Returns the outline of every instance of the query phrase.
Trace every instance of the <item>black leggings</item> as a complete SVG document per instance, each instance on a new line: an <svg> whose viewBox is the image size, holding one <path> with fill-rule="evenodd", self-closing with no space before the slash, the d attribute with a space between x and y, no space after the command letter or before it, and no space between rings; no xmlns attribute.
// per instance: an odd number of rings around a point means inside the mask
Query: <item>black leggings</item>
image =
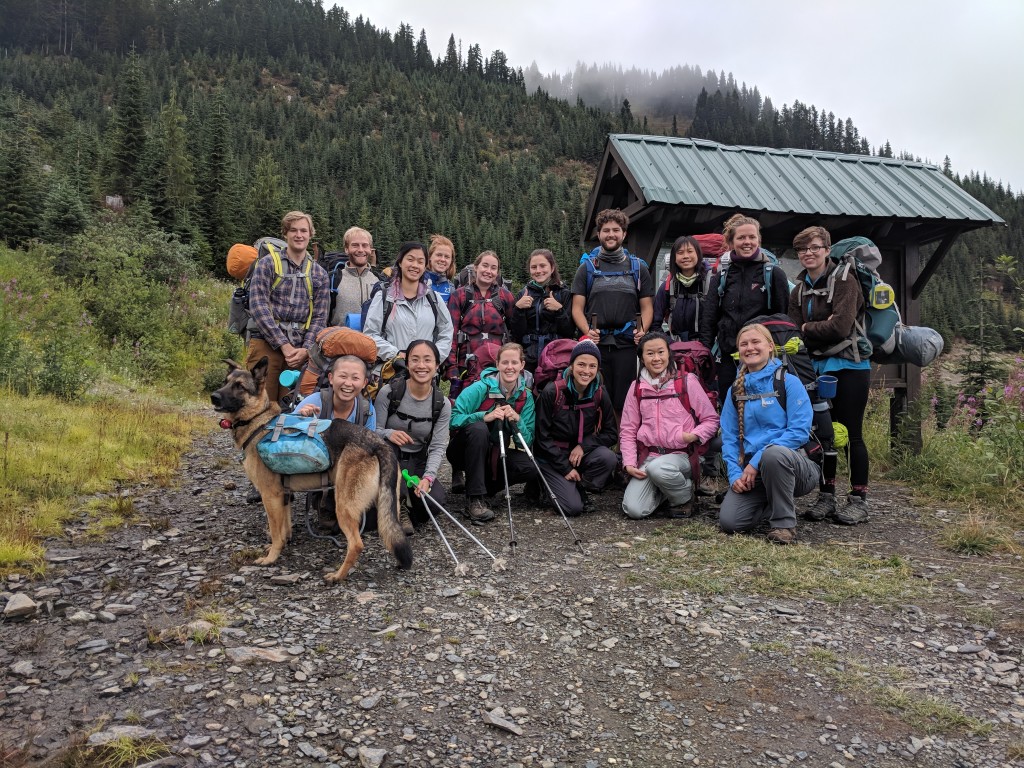
<svg viewBox="0 0 1024 768"><path fill-rule="evenodd" d="M850 468L850 479L853 489L867 490L869 475L869 460L867 448L863 438L863 420L867 405L870 386L870 370L862 369L847 369L831 372L838 380L836 396L832 398L832 421L845 425L849 434L849 442L846 450Z"/></svg>

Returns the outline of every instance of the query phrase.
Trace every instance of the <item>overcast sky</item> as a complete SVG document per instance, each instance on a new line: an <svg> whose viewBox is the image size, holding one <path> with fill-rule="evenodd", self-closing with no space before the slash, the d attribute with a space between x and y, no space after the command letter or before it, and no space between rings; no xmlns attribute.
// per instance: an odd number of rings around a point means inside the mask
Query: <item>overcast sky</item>
<svg viewBox="0 0 1024 768"><path fill-rule="evenodd" d="M377 27L395 31L401 21L412 25L416 35L424 28L433 56L443 55L450 33L461 41L464 55L470 44L480 43L485 59L495 48L506 52L510 65L525 68L535 60L542 72L567 72L579 61L661 70L682 63L728 72L772 99L777 108L798 100L850 118L874 148L888 140L896 153L904 149L939 165L947 153L959 174L975 169L1024 191L1024 0L781 0L771 3L755 0L595 0L517 0L505 4L474 0L351 0L340 3L354 18L361 14Z"/></svg>

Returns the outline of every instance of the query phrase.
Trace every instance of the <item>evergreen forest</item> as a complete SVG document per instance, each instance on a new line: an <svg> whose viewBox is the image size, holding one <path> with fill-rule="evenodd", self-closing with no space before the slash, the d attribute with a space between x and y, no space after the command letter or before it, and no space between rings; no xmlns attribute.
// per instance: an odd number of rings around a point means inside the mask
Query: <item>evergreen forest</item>
<svg viewBox="0 0 1024 768"><path fill-rule="evenodd" d="M370 230L385 263L401 242L443 233L454 240L460 265L490 247L511 265L507 276L522 281L524 257L537 246L554 250L564 275L571 275L578 258L585 202L608 132L645 132L692 136L725 142L894 156L889 143L872 144L849 118L800 102L778 108L756 88L737 83L732 75L685 65L657 74L616 65L583 66L566 78L515 65L500 50L485 52L475 43L463 51L454 34L439 44L404 23L394 33L313 0L0 0L0 238L12 248L42 247L55 272L73 281L98 281L104 272L87 251L118 221L130 222L132 238L150 243L143 267L166 284L183 275L222 275L228 246L277 231L282 211L297 208L312 212L322 246L340 250L343 230L355 224ZM955 174L947 157L943 171L1009 223L961 238L924 294L924 320L949 338L982 334L1003 349L1020 349L1024 271L1024 197L981 172Z"/></svg>

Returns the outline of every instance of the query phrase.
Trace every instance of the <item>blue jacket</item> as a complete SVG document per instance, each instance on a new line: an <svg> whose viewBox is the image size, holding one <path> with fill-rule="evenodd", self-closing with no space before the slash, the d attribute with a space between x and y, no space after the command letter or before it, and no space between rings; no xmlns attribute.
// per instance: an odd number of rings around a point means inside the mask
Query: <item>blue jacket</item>
<svg viewBox="0 0 1024 768"><path fill-rule="evenodd" d="M505 399L501 392L498 382L498 370L490 366L482 372L480 379L465 387L458 396L454 405L451 421L452 429L457 429L482 420L485 415ZM513 403L518 399L521 392L525 391L525 400L520 411L519 429L528 446L533 444L535 423L535 404L533 394L525 385L525 379L521 374L519 380L509 402ZM497 402L481 411L481 406L488 397Z"/></svg>
<svg viewBox="0 0 1024 768"><path fill-rule="evenodd" d="M747 463L757 468L764 450L772 444L798 450L809 440L813 416L810 399L804 386L797 376L786 373L785 380L787 404L785 412L775 396L746 401L744 412L744 451ZM721 415L722 451L727 467L730 484L741 477L744 467L738 462L740 453L737 408L733 398L733 384L723 404ZM747 374L745 378L745 390L748 395L774 393L774 371L783 364L777 359L771 359L762 370Z"/></svg>

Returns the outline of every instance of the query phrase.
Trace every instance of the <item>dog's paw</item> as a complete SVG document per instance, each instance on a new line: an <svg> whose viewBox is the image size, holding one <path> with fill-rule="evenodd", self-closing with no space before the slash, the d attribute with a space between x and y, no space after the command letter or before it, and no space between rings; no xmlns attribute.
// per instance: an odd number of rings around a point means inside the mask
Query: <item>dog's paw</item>
<svg viewBox="0 0 1024 768"><path fill-rule="evenodd" d="M263 557L259 558L254 561L254 565L261 566L272 565L279 559L279 553L269 552Z"/></svg>

